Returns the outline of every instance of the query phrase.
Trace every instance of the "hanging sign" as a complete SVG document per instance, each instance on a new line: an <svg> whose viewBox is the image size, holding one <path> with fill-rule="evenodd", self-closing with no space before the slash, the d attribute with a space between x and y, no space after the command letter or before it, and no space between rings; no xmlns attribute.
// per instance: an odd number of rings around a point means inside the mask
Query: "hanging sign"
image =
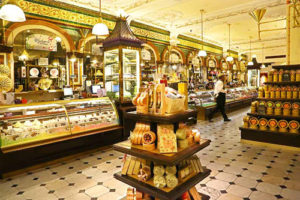
<svg viewBox="0 0 300 200"><path fill-rule="evenodd" d="M47 35L39 34L31 34L33 35L29 35L26 39L26 49L38 50L51 51L57 51L57 43L55 39L55 38L52 37Z"/></svg>

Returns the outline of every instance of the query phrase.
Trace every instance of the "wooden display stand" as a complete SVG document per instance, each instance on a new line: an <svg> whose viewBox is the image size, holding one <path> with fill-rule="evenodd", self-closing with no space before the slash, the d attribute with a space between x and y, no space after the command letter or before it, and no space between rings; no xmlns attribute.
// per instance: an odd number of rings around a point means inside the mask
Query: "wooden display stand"
<svg viewBox="0 0 300 200"><path fill-rule="evenodd" d="M174 200L180 197L184 193L193 187L198 183L209 175L211 171L205 167L203 173L197 173L193 174L185 179L181 182L173 189L167 188L161 188L163 189L156 188L153 184L152 179L146 182L142 182L138 180L132 176L128 175L123 175L120 173L113 174L115 178L135 188L141 192L143 192L160 199L161 200ZM130 141L126 141L113 145L114 150L127 154L140 158L152 161L156 163L167 165L173 165L177 164L193 155L210 144L210 140L201 139L200 144L196 143L189 147L185 149L178 149L178 153L160 154L156 149L152 151L148 151L144 150L142 146L136 145L132 145ZM137 121L146 123L150 123L151 128L155 133L157 128L157 124L173 124L175 131L178 127L179 122L185 121L192 116L198 115L196 111L188 111L174 115L161 116L142 114L138 114L135 112L130 112L124 117L133 122L133 125ZM202 199L206 200L210 197L201 194ZM127 131L132 131L134 126L127 127Z"/></svg>
<svg viewBox="0 0 300 200"><path fill-rule="evenodd" d="M300 147L300 133L283 132L279 132L277 129L273 130L264 130L264 131L257 129L252 129L241 127L241 139L245 140L249 140L269 143L283 145L295 147ZM272 119L281 120L285 120L289 121L293 120L299 122L300 122L300 116L284 115L281 112L281 115L275 115L275 112L271 115L267 114L251 113L246 114L251 117L255 117L258 119L265 118L268 120ZM274 102L289 102L291 103L300 101L299 98L295 99L279 98L258 98L255 100L269 102L269 101ZM276 82L272 82L271 81L264 83L267 85L286 86L284 85L295 86L299 86L300 82L292 81ZM282 66L273 66L273 69L296 70L300 70L300 65L284 65Z"/></svg>

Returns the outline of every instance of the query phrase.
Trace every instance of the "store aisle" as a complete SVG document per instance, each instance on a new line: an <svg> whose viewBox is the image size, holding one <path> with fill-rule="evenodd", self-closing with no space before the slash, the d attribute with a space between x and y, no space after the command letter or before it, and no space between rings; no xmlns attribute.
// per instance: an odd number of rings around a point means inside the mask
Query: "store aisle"
<svg viewBox="0 0 300 200"><path fill-rule="evenodd" d="M242 118L248 109L244 109L233 113L230 116L233 122L225 123L219 118L215 119L216 122L212 123L200 121L196 127L200 129L202 134L201 136L212 140L211 145L198 153L203 164L212 170L211 176L203 180L197 187L200 192L210 195L212 200L223 200L248 199L259 200L286 199L295 200L300 198L300 151L295 151L240 143L240 133L238 128L242 123ZM102 150L94 153L84 155L74 159L53 165L0 181L0 199L3 200L50 200L54 199L58 200L117 200L124 196L128 186L112 178L114 173L120 171L122 163L122 154L111 150Z"/></svg>

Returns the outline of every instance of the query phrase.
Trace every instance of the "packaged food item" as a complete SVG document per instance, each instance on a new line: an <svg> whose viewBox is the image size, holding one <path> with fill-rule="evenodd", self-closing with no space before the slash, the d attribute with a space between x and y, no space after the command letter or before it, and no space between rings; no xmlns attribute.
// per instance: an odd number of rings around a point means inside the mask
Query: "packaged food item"
<svg viewBox="0 0 300 200"><path fill-rule="evenodd" d="M188 140L186 139L182 140L177 140L178 144L178 147L182 149L184 149L188 147Z"/></svg>
<svg viewBox="0 0 300 200"><path fill-rule="evenodd" d="M176 135L177 139L181 140L186 139L186 130L182 128L183 129L179 129L176 131Z"/></svg>
<svg viewBox="0 0 300 200"><path fill-rule="evenodd" d="M168 188L173 188L177 186L178 184L178 180L176 176L172 174L168 174L167 176L166 174L165 180L166 178L166 183Z"/></svg>
<svg viewBox="0 0 300 200"><path fill-rule="evenodd" d="M278 123L276 119L271 119L268 121L268 125L271 131L277 131L277 129Z"/></svg>
<svg viewBox="0 0 300 200"><path fill-rule="evenodd" d="M287 130L289 123L285 120L281 120L279 121L278 122L279 132L283 132L283 133L287 132Z"/></svg>
<svg viewBox="0 0 300 200"><path fill-rule="evenodd" d="M151 143L153 144L143 144L143 148L148 151L152 151L155 150L155 143Z"/></svg>
<svg viewBox="0 0 300 200"><path fill-rule="evenodd" d="M140 169L138 176L138 177L140 181L144 181L144 182L150 179L151 177L151 170L149 166L144 166L144 167Z"/></svg>
<svg viewBox="0 0 300 200"><path fill-rule="evenodd" d="M149 144L154 143L156 139L156 135L155 133L151 131L148 131L143 133L143 137L142 140L143 144Z"/></svg>
<svg viewBox="0 0 300 200"><path fill-rule="evenodd" d="M166 166L166 174L171 174L175 175L177 173L177 169L175 165L173 166Z"/></svg>
<svg viewBox="0 0 300 200"><path fill-rule="evenodd" d="M253 117L250 117L249 122L251 130L252 129L257 129L257 127L258 123L259 123L257 118Z"/></svg>
<svg viewBox="0 0 300 200"><path fill-rule="evenodd" d="M268 120L264 118L261 118L259 121L259 129L262 130L267 130Z"/></svg>
<svg viewBox="0 0 300 200"><path fill-rule="evenodd" d="M153 180L155 187L160 188L164 188L166 185L166 181L164 176L157 176L155 175Z"/></svg>
<svg viewBox="0 0 300 200"><path fill-rule="evenodd" d="M249 128L249 120L250 118L247 114L245 117L244 115L243 122L244 122L244 126L242 127L246 128Z"/></svg>
<svg viewBox="0 0 300 200"><path fill-rule="evenodd" d="M298 134L299 132L299 122L294 120L293 120L289 122L289 131L290 133L294 133Z"/></svg>
<svg viewBox="0 0 300 200"><path fill-rule="evenodd" d="M163 176L165 173L165 167L162 165L155 165L153 171L154 175L161 176Z"/></svg>

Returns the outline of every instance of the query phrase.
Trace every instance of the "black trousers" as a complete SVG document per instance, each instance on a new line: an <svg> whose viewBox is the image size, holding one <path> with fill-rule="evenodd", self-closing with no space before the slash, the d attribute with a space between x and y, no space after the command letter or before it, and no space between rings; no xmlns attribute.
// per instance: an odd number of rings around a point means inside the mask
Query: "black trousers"
<svg viewBox="0 0 300 200"><path fill-rule="evenodd" d="M212 119L215 113L218 113L216 112L220 111L225 121L225 119L229 119L228 118L225 112L225 107L226 97L225 93L219 93L218 98L217 96L216 103L217 103L216 107L209 115L209 119Z"/></svg>

